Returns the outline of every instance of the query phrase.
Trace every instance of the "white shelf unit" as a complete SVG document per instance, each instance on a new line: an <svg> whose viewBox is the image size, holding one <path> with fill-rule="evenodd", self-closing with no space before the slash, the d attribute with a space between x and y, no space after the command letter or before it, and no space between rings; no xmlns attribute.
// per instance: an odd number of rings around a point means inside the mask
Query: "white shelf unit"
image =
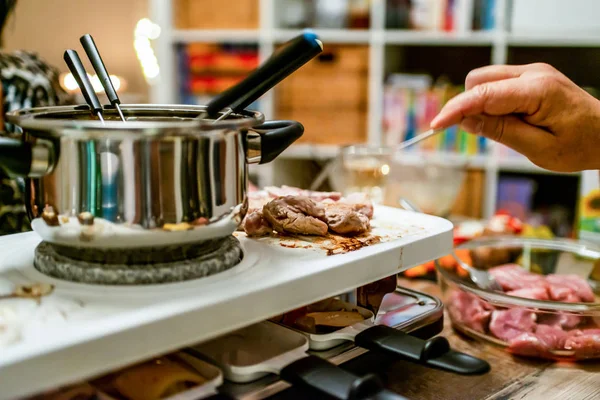
<svg viewBox="0 0 600 400"><path fill-rule="evenodd" d="M492 31L478 31L456 32L399 30L385 29L385 0L371 0L371 22L369 30L332 29L314 29L325 44L352 44L369 46L368 127L367 137L370 144L377 145L382 142L382 121L384 78L386 48L390 46L445 46L490 47L490 64L507 64L511 47L579 47L600 48L600 36L595 35L523 34L512 34L506 30L507 0L496 0L496 29ZM288 40L302 31L293 29L278 29L276 21L275 0L260 0L259 5L260 20L258 30L176 30L173 24L173 0L150 0L150 18L161 26L162 32L157 41L157 55L161 69L161 81L153 87L151 98L152 103L174 103L178 101L176 92L177 82L173 48L176 43L197 42L247 42L258 43L261 59L268 57L272 52L275 44ZM475 155L469 164L484 170L486 175L486 188L482 213L485 218L491 216L495 210L498 174L503 171L530 173L551 173L534 165L523 157L506 158L500 156L500 147L491 142L489 154L483 157ZM339 150L337 146L300 144L293 146L281 155L281 159L292 159L323 160L335 157ZM263 184L272 184L275 174L285 173L280 167L265 165L255 169ZM268 118L274 118L274 95L272 90L261 99L261 108Z"/></svg>

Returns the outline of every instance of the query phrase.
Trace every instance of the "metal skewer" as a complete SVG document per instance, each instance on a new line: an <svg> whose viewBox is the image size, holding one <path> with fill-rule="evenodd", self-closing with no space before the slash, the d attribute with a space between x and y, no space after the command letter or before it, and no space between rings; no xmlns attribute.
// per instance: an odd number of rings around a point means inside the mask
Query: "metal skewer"
<svg viewBox="0 0 600 400"><path fill-rule="evenodd" d="M100 121L104 124L104 119L102 113L103 109L96 95L92 85L88 78L87 73L76 51L71 49L65 51L64 55L64 59L69 69L77 82L82 94L90 108L93 115L97 116Z"/></svg>
<svg viewBox="0 0 600 400"><path fill-rule="evenodd" d="M120 100L110 78L110 76L103 61L96 45L91 35L87 34L80 38L80 41L97 75L112 106L114 106L118 113L120 118L123 122L127 122L120 107Z"/></svg>
<svg viewBox="0 0 600 400"><path fill-rule="evenodd" d="M443 131L444 130L437 130L431 129L414 137L401 143L395 147L395 150L401 150L405 148L413 145L417 143Z"/></svg>

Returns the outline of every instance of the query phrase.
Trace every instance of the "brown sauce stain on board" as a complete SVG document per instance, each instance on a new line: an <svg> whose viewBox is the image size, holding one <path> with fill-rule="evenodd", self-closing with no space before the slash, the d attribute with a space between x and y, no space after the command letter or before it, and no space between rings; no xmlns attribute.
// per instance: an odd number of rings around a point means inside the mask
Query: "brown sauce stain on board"
<svg viewBox="0 0 600 400"><path fill-rule="evenodd" d="M277 233L276 236L286 240L285 242L280 242L279 245L286 248L311 248L311 245L303 245L302 242L308 242L327 252L328 256L347 253L353 251L355 251L367 246L382 242L382 237L374 235L363 235L351 237L329 234L325 236L297 236L286 234Z"/></svg>

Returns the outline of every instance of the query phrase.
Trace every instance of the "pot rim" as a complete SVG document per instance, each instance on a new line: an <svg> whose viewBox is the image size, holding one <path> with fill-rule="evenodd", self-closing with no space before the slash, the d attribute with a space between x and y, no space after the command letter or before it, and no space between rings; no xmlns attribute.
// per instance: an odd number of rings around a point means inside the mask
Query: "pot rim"
<svg viewBox="0 0 600 400"><path fill-rule="evenodd" d="M37 133L44 132L52 136L84 136L94 132L107 134L114 133L141 136L159 136L166 133L172 134L181 133L190 134L190 130L209 133L216 130L237 130L250 128L259 125L264 122L264 114L258 111L243 111L239 113L233 113L221 121L194 118L206 110L206 106L173 104L164 105L158 104L126 104L120 106L124 114L128 118L127 122L120 121L115 107L109 106L104 106L103 113L105 120L104 124L99 120L92 116L87 105L43 107L30 108L7 112L7 120L25 130L31 130ZM172 121L133 120L138 113L137 117L158 117L173 118ZM227 113L230 109L226 109L219 114ZM88 117L80 119L75 116Z"/></svg>

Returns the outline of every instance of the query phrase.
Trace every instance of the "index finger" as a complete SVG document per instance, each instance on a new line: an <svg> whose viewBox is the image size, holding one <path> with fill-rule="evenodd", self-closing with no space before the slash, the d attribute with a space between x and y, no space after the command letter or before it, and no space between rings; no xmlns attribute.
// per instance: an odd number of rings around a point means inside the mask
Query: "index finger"
<svg viewBox="0 0 600 400"><path fill-rule="evenodd" d="M524 72L545 71L549 71L554 69L550 66L542 63L533 63L535 64L517 65L494 65L477 68L469 72L465 80L465 89L468 90L476 86L484 83L520 77Z"/></svg>
<svg viewBox="0 0 600 400"><path fill-rule="evenodd" d="M491 65L475 69L469 72L465 80L465 89L468 90L482 83L514 78L518 78L524 71L526 66L495 65Z"/></svg>
<svg viewBox="0 0 600 400"><path fill-rule="evenodd" d="M516 78L482 84L477 86L458 95L447 102L440 112L431 122L431 128L440 129L460 123L463 118L483 114L497 116L508 115L517 113L530 115L536 112L540 107L542 88L528 81Z"/></svg>

